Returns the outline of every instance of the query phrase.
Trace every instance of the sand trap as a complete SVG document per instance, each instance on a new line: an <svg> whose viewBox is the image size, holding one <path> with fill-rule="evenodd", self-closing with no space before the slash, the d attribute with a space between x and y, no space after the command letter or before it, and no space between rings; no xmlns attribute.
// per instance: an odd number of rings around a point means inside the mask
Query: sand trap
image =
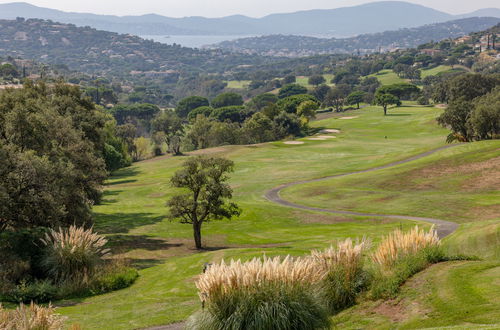
<svg viewBox="0 0 500 330"><path fill-rule="evenodd" d="M329 136L325 135L321 135L316 137L319 137L317 138L330 139L334 139L337 137L335 136Z"/></svg>
<svg viewBox="0 0 500 330"><path fill-rule="evenodd" d="M287 141L282 143L285 143L283 144L292 145L300 145L305 143L301 141Z"/></svg>
<svg viewBox="0 0 500 330"><path fill-rule="evenodd" d="M358 116L353 116L349 117L342 117L338 119L345 120L354 119L360 117Z"/></svg>
<svg viewBox="0 0 500 330"><path fill-rule="evenodd" d="M308 138L308 140L315 141L323 141L327 139L325 138L317 137L315 138Z"/></svg>
<svg viewBox="0 0 500 330"><path fill-rule="evenodd" d="M334 129L325 129L320 131L322 133L340 133L340 130Z"/></svg>

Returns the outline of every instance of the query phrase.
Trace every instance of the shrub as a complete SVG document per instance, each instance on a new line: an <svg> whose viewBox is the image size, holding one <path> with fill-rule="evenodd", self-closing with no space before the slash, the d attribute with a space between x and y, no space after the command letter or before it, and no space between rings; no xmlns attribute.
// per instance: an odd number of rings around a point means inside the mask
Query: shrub
<svg viewBox="0 0 500 330"><path fill-rule="evenodd" d="M11 330L56 330L63 329L64 317L54 313L54 310L51 306L47 307L41 307L32 303L29 307L21 304L17 309L12 311L3 309L0 304L0 329Z"/></svg>
<svg viewBox="0 0 500 330"><path fill-rule="evenodd" d="M42 241L45 246L42 264L50 276L56 280L61 281L65 281L69 280L74 281L88 282L91 278L95 271L96 266L100 263L102 259L109 251L103 247L108 241L103 237L93 232L92 229L86 229L74 226L67 229L50 230Z"/></svg>
<svg viewBox="0 0 500 330"><path fill-rule="evenodd" d="M15 286L10 290L5 293L3 298L4 300L16 303L28 303L32 302L39 303L45 303L49 302L53 300L57 297L58 290L56 286L54 286L52 282L48 280L41 280L30 283L23 281L19 284Z"/></svg>
<svg viewBox="0 0 500 330"><path fill-rule="evenodd" d="M323 270L326 274L322 282L322 293L329 312L335 313L354 304L357 296L363 289L367 287L368 279L367 272L363 270L363 258L362 253L368 244L365 240L355 245L351 239L347 239L338 243L337 248L332 247L323 251L312 251L312 257Z"/></svg>
<svg viewBox="0 0 500 330"><path fill-rule="evenodd" d="M293 259L287 256L284 260L277 258L254 259L248 262L232 261L228 264L224 262L209 267L196 283L203 304L207 309L192 316L187 325L187 329L309 329L326 328L329 322L327 313L321 302L318 292L313 285L322 280L325 274L321 270L313 258L301 258Z"/></svg>

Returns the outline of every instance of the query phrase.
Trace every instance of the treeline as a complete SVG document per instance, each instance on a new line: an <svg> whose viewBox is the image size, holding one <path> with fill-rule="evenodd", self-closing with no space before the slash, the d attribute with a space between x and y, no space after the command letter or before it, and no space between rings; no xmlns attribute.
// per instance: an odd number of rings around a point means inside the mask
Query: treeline
<svg viewBox="0 0 500 330"><path fill-rule="evenodd" d="M101 201L103 184L109 172L118 161L120 167L129 164L125 143L116 134L116 121L83 95L79 87L60 83L50 85L26 81L23 88L0 91L0 301L24 302L37 301L46 302L52 299L82 294L86 295L115 289L131 283L137 276L136 272L118 265L113 265L100 260L104 239L83 228L91 228L93 224L91 207Z"/></svg>
<svg viewBox="0 0 500 330"><path fill-rule="evenodd" d="M433 98L438 102L446 102L448 105L443 114L438 118L438 122L442 125L450 128L452 132L448 137L449 142L456 141L466 142L480 140L496 139L500 138L500 74L487 75L473 74L465 74L441 81L434 86Z"/></svg>

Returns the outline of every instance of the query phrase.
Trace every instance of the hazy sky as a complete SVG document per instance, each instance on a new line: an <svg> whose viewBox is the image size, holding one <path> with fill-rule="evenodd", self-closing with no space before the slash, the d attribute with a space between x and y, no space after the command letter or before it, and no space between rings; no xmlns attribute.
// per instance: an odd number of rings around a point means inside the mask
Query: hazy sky
<svg viewBox="0 0 500 330"><path fill-rule="evenodd" d="M290 12L309 9L329 9L360 4L375 1L365 0L139 0L59 0L24 0L34 5L67 11L88 12L102 14L125 15L135 15L153 13L174 17L193 16L217 17L235 14L243 14L248 16L259 17L267 14L281 12ZM443 11L454 14L464 13L483 8L500 7L499 0L406 0L410 2L420 4ZM0 3L7 3L21 0L0 0Z"/></svg>

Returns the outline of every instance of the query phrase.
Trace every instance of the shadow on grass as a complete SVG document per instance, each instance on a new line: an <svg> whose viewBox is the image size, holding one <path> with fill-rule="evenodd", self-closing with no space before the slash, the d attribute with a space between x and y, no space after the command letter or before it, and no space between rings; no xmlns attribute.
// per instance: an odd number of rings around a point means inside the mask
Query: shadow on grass
<svg viewBox="0 0 500 330"><path fill-rule="evenodd" d="M124 180L109 182L108 182L104 185L108 187L110 186L121 185L121 184L134 183L138 181L133 179L127 179L129 180Z"/></svg>
<svg viewBox="0 0 500 330"><path fill-rule="evenodd" d="M391 113L387 114L387 116L411 116L411 114L398 114L400 113L393 114L389 114Z"/></svg>
<svg viewBox="0 0 500 330"><path fill-rule="evenodd" d="M132 250L139 249L151 251L161 250L165 250L176 247L179 247L183 245L182 243L169 243L165 240L150 237L142 235L112 235L106 237L108 240L110 248L117 251L117 252L124 253Z"/></svg>
<svg viewBox="0 0 500 330"><path fill-rule="evenodd" d="M165 217L150 213L116 213L110 214L94 213L95 223L94 227L97 232L104 234L114 234L127 233L131 230L143 226L155 224L162 221Z"/></svg>
<svg viewBox="0 0 500 330"><path fill-rule="evenodd" d="M105 190L102 195L102 197L98 205L108 205L114 203L118 202L117 201L116 199L108 198L111 196L116 196L118 195L123 191L119 190Z"/></svg>

